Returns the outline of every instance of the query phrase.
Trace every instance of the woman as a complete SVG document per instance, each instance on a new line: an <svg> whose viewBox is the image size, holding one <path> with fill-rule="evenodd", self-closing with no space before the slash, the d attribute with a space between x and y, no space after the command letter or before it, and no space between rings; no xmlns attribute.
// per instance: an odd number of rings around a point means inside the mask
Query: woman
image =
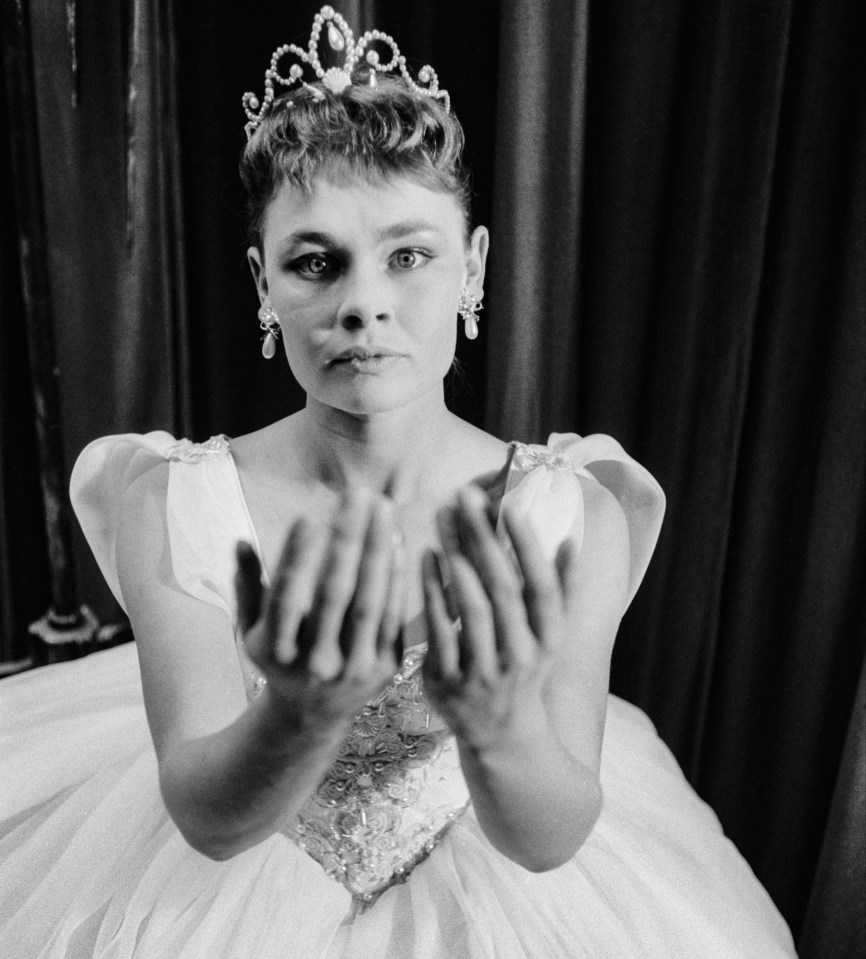
<svg viewBox="0 0 866 959"><path fill-rule="evenodd" d="M8 922L0 953L19 956L375 957L792 956L785 924L640 712L607 695L608 670L617 624L645 572L660 526L664 496L651 476L607 436L554 435L546 447L506 444L456 418L445 407L442 383L454 357L457 313L474 336L489 242L483 226L471 231L460 128L430 67L412 81L391 39L370 33L357 43L342 19L326 6L316 18L309 50L277 49L262 104L246 96L250 138L240 168L250 200L252 239L249 253L268 359L281 338L291 370L308 395L305 409L249 436L194 444L159 433L104 438L84 450L72 477L73 502L104 574L133 622L151 748L144 723L137 665L130 646L8 683L13 754L0 768L16 795L0 834L0 880ZM293 68L283 100L274 99L277 65L290 52L318 73L314 83ZM324 71L317 53L322 30L345 55L344 68Z"/></svg>

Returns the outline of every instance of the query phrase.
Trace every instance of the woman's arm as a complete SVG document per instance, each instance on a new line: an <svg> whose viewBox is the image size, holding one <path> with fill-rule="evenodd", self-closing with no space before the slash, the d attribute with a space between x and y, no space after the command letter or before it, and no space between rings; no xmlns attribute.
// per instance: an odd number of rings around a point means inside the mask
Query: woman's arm
<svg viewBox="0 0 866 959"><path fill-rule="evenodd" d="M401 563L395 553L393 518L385 501L357 500L347 503L329 529L316 528L302 519L292 530L275 574L272 595L262 602L258 563L249 550L242 554L238 580L239 600L248 633L248 650L269 679L261 697L247 704L231 625L222 610L188 596L174 580L165 523L167 464L146 474L128 490L117 548L120 582L137 641L147 714L159 762L160 786L169 813L191 846L214 859L225 859L250 847L281 828L312 794L333 761L353 714L385 685L395 670L393 649L402 592ZM346 616L352 616L350 648L343 657L338 636ZM367 598L362 611L352 601L356 591ZM315 602L317 615L303 617Z"/></svg>
<svg viewBox="0 0 866 959"><path fill-rule="evenodd" d="M470 489L461 496L457 507L441 526L445 561L450 570L456 609L464 625L459 641L452 631L441 582L432 556L425 560L425 586L432 653L428 670L428 689L456 734L465 775L482 828L493 845L510 858L535 872L556 867L571 858L592 830L602 805L598 776L612 646L625 600L628 564L628 534L624 516L614 497L594 482L585 483L585 535L579 556L569 541L562 545L555 569L544 558L527 522L506 512L505 517L525 583L521 584L502 550L485 515L483 498Z"/></svg>

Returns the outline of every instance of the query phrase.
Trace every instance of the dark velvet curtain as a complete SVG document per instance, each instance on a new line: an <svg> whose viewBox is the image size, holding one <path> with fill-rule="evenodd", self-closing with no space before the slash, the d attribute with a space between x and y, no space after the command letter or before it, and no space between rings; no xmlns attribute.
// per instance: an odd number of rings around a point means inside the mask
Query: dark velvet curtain
<svg viewBox="0 0 866 959"><path fill-rule="evenodd" d="M623 625L614 661L613 691L644 707L790 922L806 958L862 956L863 846L863 732L854 697L863 661L864 208L862 71L853 1L725 0L591 4L586 0L423 2L354 0L337 8L362 29L376 26L393 33L414 66L433 63L466 129L475 181L477 219L492 226L492 254L480 339L458 347L467 372L452 401L455 410L507 439L542 440L548 431L610 432L658 477L669 496L669 516L647 580ZM242 4L137 0L113 8L79 0L79 102L71 107L65 7L33 11L41 145L66 467L86 441L105 432L164 428L196 438L249 431L297 408L303 398L281 363L261 360L236 168L244 138L241 93L260 90L270 53L281 42L305 43L318 2ZM0 286L0 610L4 659L23 656L25 623L44 612L46 559L15 239L7 139L3 136ZM84 549L75 541L80 597L109 619L115 614Z"/></svg>
<svg viewBox="0 0 866 959"><path fill-rule="evenodd" d="M669 515L647 580L623 625L615 654L612 689L647 710L701 795L708 800L797 933L811 894L804 956L863 956L863 909L844 909L864 901L862 734L853 704L864 655L864 277L863 76L854 3L727 0L574 5L551 3L503 3L495 181L494 258L490 287L488 425L501 434L541 439L551 430L612 433L659 478L668 495ZM819 888L812 889L820 854Z"/></svg>
<svg viewBox="0 0 866 959"><path fill-rule="evenodd" d="M23 297L20 276L12 168L5 71L0 74L0 107L4 134L0 146L0 668L13 669L28 662L30 651L27 635L28 624L42 616L48 605L48 562L43 509L39 486L33 400L29 371Z"/></svg>
<svg viewBox="0 0 866 959"><path fill-rule="evenodd" d="M2 224L0 396L0 523L2 658L11 663L28 658L27 624L45 612L50 603L45 525L33 423L35 395L51 435L60 434L61 495L76 455L89 440L106 433L157 429L190 430L190 377L179 176L174 25L169 0L130 0L107 6L82 1L51 5L4 0L4 29L22 9L31 43L23 65L4 40ZM20 170L13 174L12 146L21 153L20 138L12 135L24 119L34 153L19 157L19 166L38 167L41 190L41 219L47 241L38 262L29 265L47 273L47 316L36 317L22 296L19 254L32 245L18 193L25 188ZM65 549L73 560L79 594L109 628L121 617L74 523ZM24 332L36 324L53 347L59 410L44 412L45 386ZM6 95L21 69L28 71L33 95L24 105Z"/></svg>

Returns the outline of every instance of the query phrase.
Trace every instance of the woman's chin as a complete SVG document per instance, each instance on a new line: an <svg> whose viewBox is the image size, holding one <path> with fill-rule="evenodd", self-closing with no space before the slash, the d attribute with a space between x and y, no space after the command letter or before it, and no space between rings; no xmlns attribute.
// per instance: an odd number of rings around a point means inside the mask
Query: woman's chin
<svg viewBox="0 0 866 959"><path fill-rule="evenodd" d="M432 390L419 389L420 383L388 382L381 378L365 376L359 376L335 389L324 390L316 396L317 402L353 416L365 416L386 413L416 406L419 401Z"/></svg>

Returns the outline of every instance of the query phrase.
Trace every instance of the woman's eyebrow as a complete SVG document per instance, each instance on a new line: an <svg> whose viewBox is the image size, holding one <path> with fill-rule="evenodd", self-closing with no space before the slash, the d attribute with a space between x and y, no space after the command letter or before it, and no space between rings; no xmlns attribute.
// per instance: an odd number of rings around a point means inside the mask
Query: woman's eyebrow
<svg viewBox="0 0 866 959"><path fill-rule="evenodd" d="M279 244L279 248L281 251L304 243L312 245L334 248L340 245L336 238L326 232L303 230L291 233L282 239Z"/></svg>
<svg viewBox="0 0 866 959"><path fill-rule="evenodd" d="M379 241L398 239L407 235L419 232L434 232L438 234L442 233L439 227L429 221L422 219L417 219L398 222L377 232L376 236Z"/></svg>
<svg viewBox="0 0 866 959"><path fill-rule="evenodd" d="M332 249L338 249L343 246L338 239L328 232L316 230L299 230L288 235L281 240L278 247L281 252L290 249L296 245L307 244L325 247ZM375 237L377 242L397 239L419 232L435 233L441 236L443 231L432 222L422 219L414 219L395 223L376 232Z"/></svg>

